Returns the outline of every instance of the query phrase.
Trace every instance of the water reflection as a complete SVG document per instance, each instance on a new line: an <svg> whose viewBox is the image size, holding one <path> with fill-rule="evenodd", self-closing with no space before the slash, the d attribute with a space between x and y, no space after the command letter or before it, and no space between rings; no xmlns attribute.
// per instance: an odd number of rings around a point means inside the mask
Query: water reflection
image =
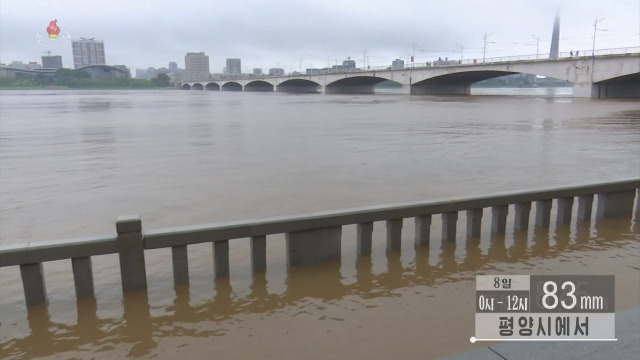
<svg viewBox="0 0 640 360"><path fill-rule="evenodd" d="M205 147L210 146L214 144L213 139L214 130L212 122L190 122L189 125L189 137L191 140L190 144L195 147Z"/></svg>
<svg viewBox="0 0 640 360"><path fill-rule="evenodd" d="M81 128L82 142L84 145L84 151L86 155L99 157L101 159L111 159L107 155L112 154L115 150L116 135L115 134L115 128L113 124L94 124L96 125L84 126Z"/></svg>
<svg viewBox="0 0 640 360"><path fill-rule="evenodd" d="M140 357L149 353L151 349L155 348L157 344L153 337L155 329L150 316L148 296L146 291L139 291L131 293L124 297L123 302L124 307L123 320L121 327L120 335L121 339L118 339L117 343L127 343L133 345L127 356L130 357Z"/></svg>
<svg viewBox="0 0 640 360"><path fill-rule="evenodd" d="M111 109L112 104L110 100L106 99L96 98L82 98L78 100L78 110L85 112L105 112Z"/></svg>

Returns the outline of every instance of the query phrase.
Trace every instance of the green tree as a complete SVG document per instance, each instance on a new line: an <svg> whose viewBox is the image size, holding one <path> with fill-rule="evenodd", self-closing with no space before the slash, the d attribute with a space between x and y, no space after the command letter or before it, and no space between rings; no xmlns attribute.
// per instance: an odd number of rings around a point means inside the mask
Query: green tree
<svg viewBox="0 0 640 360"><path fill-rule="evenodd" d="M52 84L54 79L53 78L52 76L39 73L40 74L37 74L34 80L35 83L41 86L47 86Z"/></svg>
<svg viewBox="0 0 640 360"><path fill-rule="evenodd" d="M156 78L151 81L157 86L164 87L169 86L170 81L170 77L165 73L159 73Z"/></svg>

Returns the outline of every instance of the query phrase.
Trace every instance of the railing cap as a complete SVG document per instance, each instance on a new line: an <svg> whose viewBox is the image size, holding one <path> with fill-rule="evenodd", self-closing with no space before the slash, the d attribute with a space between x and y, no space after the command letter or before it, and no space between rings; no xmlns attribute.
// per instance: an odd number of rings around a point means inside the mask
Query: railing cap
<svg viewBox="0 0 640 360"><path fill-rule="evenodd" d="M116 229L118 234L130 233L135 232L141 232L142 230L141 220L139 215L126 215L124 216L118 216L116 220Z"/></svg>

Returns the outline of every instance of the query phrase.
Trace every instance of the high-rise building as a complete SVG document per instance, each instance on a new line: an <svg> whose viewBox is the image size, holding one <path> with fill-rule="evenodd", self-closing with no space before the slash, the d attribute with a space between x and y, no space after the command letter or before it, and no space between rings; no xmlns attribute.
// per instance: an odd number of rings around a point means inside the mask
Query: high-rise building
<svg viewBox="0 0 640 360"><path fill-rule="evenodd" d="M270 68L269 71L269 75L272 76L283 76L284 74L284 69L280 68Z"/></svg>
<svg viewBox="0 0 640 360"><path fill-rule="evenodd" d="M343 62L342 66L344 70L354 70L356 67L355 61L348 58L347 60L343 60Z"/></svg>
<svg viewBox="0 0 640 360"><path fill-rule="evenodd" d="M188 81L193 81L208 80L210 76L209 65L209 57L203 52L196 53L187 53L185 57L185 75L183 80Z"/></svg>
<svg viewBox="0 0 640 360"><path fill-rule="evenodd" d="M74 62L74 68L77 69L89 65L102 64L106 64L105 59L104 43L93 38L88 39L80 38L80 40L72 40L72 47Z"/></svg>
<svg viewBox="0 0 640 360"><path fill-rule="evenodd" d="M226 73L231 74L241 74L241 59L235 58L227 58L226 61Z"/></svg>
<svg viewBox="0 0 640 360"><path fill-rule="evenodd" d="M151 80L157 77L159 72L158 70L152 67L150 67L146 69L136 69L136 78Z"/></svg>
<svg viewBox="0 0 640 360"><path fill-rule="evenodd" d="M392 69L403 69L404 67L404 61L401 59L397 59L393 61L392 62Z"/></svg>
<svg viewBox="0 0 640 360"><path fill-rule="evenodd" d="M169 62L169 69L174 70L175 70L179 67L177 67L177 63L175 62Z"/></svg>
<svg viewBox="0 0 640 360"><path fill-rule="evenodd" d="M62 58L61 56L57 56L53 55L55 56L42 56L42 66L43 68L54 69L58 69L62 68Z"/></svg>
<svg viewBox="0 0 640 360"><path fill-rule="evenodd" d="M557 14L555 18L554 23L551 44L550 53L549 58L553 59L557 59L558 58L559 50L559 44L560 22L560 18L558 14Z"/></svg>

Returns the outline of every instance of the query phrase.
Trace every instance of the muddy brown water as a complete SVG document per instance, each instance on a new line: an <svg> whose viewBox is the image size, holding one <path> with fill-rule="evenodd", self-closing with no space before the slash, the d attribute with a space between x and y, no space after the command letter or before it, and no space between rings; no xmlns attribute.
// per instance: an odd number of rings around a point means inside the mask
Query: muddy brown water
<svg viewBox="0 0 640 360"><path fill-rule="evenodd" d="M391 94L366 95L300 95L178 91L0 91L0 245L113 233L116 215L140 213L145 229L304 213L364 206L620 179L640 176L640 104L634 101L573 99L560 92L524 94L519 90L505 96L419 97ZM465 239L463 213L459 219L457 246L439 241L439 216L434 216L429 248L413 248L411 219L405 219L401 252L384 251L384 224L375 224L373 253L369 258L355 255L355 226L344 226L342 261L292 269L285 268L284 236L268 236L266 274L251 274L248 239L231 240L231 277L214 281L210 244L189 246L191 285L173 287L169 249L146 251L149 292L121 295L116 255L94 257L95 299L75 300L70 261L44 263L49 305L25 310L18 268L0 268L0 358L8 358L272 358L438 358L487 344L469 344L474 328L475 274L616 274L616 305L619 310L640 305L639 234L636 218L611 219L519 232L513 231L511 208L506 235L493 237L488 231L489 214L486 209L481 239Z"/></svg>

